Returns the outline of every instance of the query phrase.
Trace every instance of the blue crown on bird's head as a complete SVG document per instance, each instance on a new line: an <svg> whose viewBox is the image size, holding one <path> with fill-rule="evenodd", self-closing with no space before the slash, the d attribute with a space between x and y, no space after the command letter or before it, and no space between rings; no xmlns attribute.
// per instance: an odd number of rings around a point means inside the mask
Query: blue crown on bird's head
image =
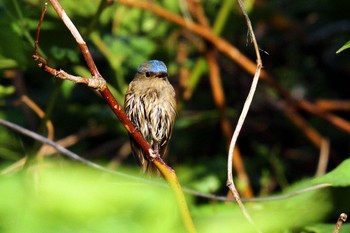
<svg viewBox="0 0 350 233"><path fill-rule="evenodd" d="M161 61L157 60L150 60L145 62L140 65L139 66L137 71L140 73L148 72L159 73L163 72L167 73L167 68L165 64Z"/></svg>

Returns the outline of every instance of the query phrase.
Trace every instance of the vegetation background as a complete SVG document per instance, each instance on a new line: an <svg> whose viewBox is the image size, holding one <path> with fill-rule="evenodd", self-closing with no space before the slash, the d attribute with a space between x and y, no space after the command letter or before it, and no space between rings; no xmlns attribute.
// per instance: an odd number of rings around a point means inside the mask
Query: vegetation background
<svg viewBox="0 0 350 233"><path fill-rule="evenodd" d="M350 39L349 1L251 0L245 2L261 51L264 69L275 82L261 80L238 141L239 155L244 164L235 164L238 188L242 196L248 198L269 196L279 193L288 193L320 183L331 183L333 188L319 189L281 200L247 203L249 211L263 232L331 232L340 213L349 211L349 161L350 106L349 93L350 62L348 50L335 54ZM108 83L118 101L122 104L125 91L139 64L149 59L159 59L167 64L171 81L177 91L178 113L167 161L176 171L182 185L204 193L227 194L226 181L227 146L248 92L253 75L246 67L217 49L217 44L211 43L182 26L158 16L150 9L141 9L137 3L132 6L125 0L102 5L102 14L97 14L101 1L82 0L76 1L62 0L60 3L86 40L101 73ZM171 194L159 194L165 191L151 185L128 183L119 178L111 177L101 179L104 175L85 168L74 168L64 157L49 149L40 152L41 144L0 126L0 155L2 194L1 216L10 221L0 223L2 232L44 232L48 229L54 229L58 232L84 232L88 229L105 232L120 226L120 231L139 232L141 228L154 232L182 232ZM53 139L83 157L128 174L137 174L136 164L130 153L127 133L103 100L94 92L83 86L55 79L42 71L32 59L36 29L44 1L32 0L5 0L0 3L0 117L44 135L50 134ZM154 1L164 10L180 16L184 21L196 23L234 46L254 63L255 55L247 33L247 27L237 3L231 0L192 1L178 0ZM49 5L42 27L40 42L41 55L48 59L49 65L76 75L91 77L73 38ZM252 232L251 228L234 205L229 205L189 195L193 215L200 232L238 232ZM44 154L41 177L45 177L39 192L50 193L46 203L37 196L36 181L30 179L28 186L22 186L23 177L37 172L21 173L24 158ZM215 76L208 62L210 55L220 71ZM22 224L14 224L17 213L23 217ZM306 100L316 111L303 107ZM76 193L66 193L75 188L78 183L80 188ZM159 213L164 221L156 225ZM38 115L39 107L45 114L44 118ZM136 215L125 215L120 208ZM145 203L144 210L140 212L140 203ZM98 177L101 182L89 183ZM57 198L66 205L57 205ZM324 116L338 117L335 121ZM87 218L95 220L86 225ZM36 161L28 167L37 167ZM46 128L47 119L52 125ZM80 196L90 194L85 200ZM74 211L69 203L75 203ZM31 107L32 101L38 108ZM220 103L220 96L226 100Z"/></svg>

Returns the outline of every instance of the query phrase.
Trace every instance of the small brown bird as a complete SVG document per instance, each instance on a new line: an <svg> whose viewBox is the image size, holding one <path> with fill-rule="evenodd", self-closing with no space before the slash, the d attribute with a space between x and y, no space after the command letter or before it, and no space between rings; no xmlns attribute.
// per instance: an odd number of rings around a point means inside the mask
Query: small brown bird
<svg viewBox="0 0 350 233"><path fill-rule="evenodd" d="M140 65L134 78L130 84L126 93L124 105L125 111L131 121L140 131L143 136L155 151L159 152L160 156L164 158L171 134L176 114L176 102L174 89L168 80L167 67L162 61L156 60L150 60ZM130 136L131 147L134 155L142 169L143 172L148 172L152 174L158 174L157 169L153 163L148 160L146 155L134 140Z"/></svg>

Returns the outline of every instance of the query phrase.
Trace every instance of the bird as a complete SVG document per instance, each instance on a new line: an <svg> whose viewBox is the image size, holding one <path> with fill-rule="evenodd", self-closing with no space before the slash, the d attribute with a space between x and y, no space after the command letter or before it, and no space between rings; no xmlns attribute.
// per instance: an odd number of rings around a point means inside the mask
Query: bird
<svg viewBox="0 0 350 233"><path fill-rule="evenodd" d="M166 65L162 61L156 60L150 60L141 64L138 68L133 80L131 81L125 94L124 107L126 114L134 125L140 132L156 153L157 151L164 160L169 141L171 137L173 127L176 115L176 104L175 91L168 79L168 74ZM156 167L148 158L146 154L139 146L135 140L130 136L130 143L132 152L143 172L152 175L160 175Z"/></svg>

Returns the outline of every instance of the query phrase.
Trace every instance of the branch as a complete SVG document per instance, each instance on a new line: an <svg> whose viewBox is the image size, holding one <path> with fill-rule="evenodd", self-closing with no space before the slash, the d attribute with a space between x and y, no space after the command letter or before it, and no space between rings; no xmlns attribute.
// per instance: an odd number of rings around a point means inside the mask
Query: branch
<svg viewBox="0 0 350 233"><path fill-rule="evenodd" d="M42 119L45 117L45 112L32 100L26 95L22 95L19 101L20 102L26 105L33 111L34 111L37 116ZM54 126L51 120L48 120L46 123L47 133L48 131L48 137L49 139L53 139L54 137Z"/></svg>
<svg viewBox="0 0 350 233"><path fill-rule="evenodd" d="M221 80L220 72L220 68L216 58L216 49L212 45L208 45L205 52L206 58L209 68L209 79L213 97L217 110L218 110L221 129L227 141L227 145L229 148L229 144L233 131L232 126L228 117L226 113L226 103L224 91ZM234 167L238 177L245 187L244 191L243 196L248 197L252 197L253 193L249 178L245 170L245 169L242 157L238 148L235 148L234 154L237 159L233 163ZM206 28L212 31L210 27L209 22L206 16L205 16L203 8L200 2L189 1L189 8L191 12L195 17L200 24Z"/></svg>
<svg viewBox="0 0 350 233"><path fill-rule="evenodd" d="M196 232L196 231L183 194L175 173L173 169L166 165L160 156L158 152L155 152L144 138L140 132L131 122L120 105L113 96L109 89L105 80L101 75L84 40L75 26L63 9L57 0L49 0L58 15L62 20L78 44L93 78L85 78L71 75L62 70L57 70L48 66L46 60L41 57L38 53L38 44L40 33L40 27L46 11L46 3L43 10L38 27L33 58L39 62L39 66L49 73L60 79L66 79L78 83L82 83L97 90L102 96L115 114L133 138L146 153L150 161L154 162L157 167L173 189L175 193L182 216L184 222L188 232Z"/></svg>
<svg viewBox="0 0 350 233"><path fill-rule="evenodd" d="M330 144L329 140L325 138L325 139L322 140L320 151L319 159L317 169L315 175L317 177L325 174L327 169L328 164L330 155Z"/></svg>
<svg viewBox="0 0 350 233"><path fill-rule="evenodd" d="M340 215L338 219L334 230L333 233L339 233L339 231L343 223L345 223L347 219L347 214L343 213L341 214Z"/></svg>

